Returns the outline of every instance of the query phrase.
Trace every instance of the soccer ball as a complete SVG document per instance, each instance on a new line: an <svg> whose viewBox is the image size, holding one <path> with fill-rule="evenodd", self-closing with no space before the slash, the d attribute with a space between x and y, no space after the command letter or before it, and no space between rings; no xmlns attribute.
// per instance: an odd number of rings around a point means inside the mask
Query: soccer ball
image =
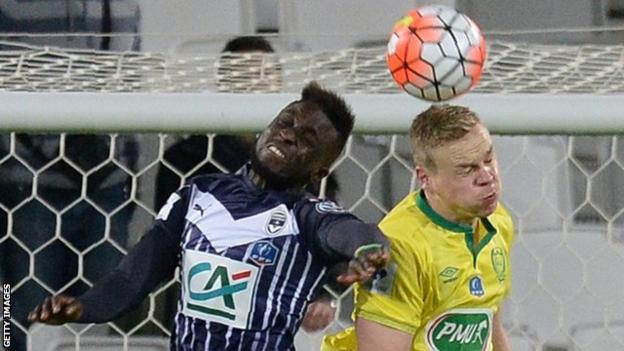
<svg viewBox="0 0 624 351"><path fill-rule="evenodd" d="M486 56L486 42L478 26L467 16L449 7L436 5L420 7L411 11L396 24L388 42L386 58L388 67L395 82L407 93L416 97L435 102L447 100L466 92L475 86L481 75Z"/></svg>

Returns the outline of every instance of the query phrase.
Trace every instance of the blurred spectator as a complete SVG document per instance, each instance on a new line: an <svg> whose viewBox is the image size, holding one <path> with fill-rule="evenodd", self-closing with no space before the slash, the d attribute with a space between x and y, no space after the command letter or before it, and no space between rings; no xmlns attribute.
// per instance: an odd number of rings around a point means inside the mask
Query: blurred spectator
<svg viewBox="0 0 624 351"><path fill-rule="evenodd" d="M122 51L127 50L138 51L140 47L140 39L139 35L131 36L109 36L75 35L93 33L105 34L114 33L138 33L140 22L140 12L138 4L133 0L1 0L0 5L0 37L3 37L1 33L54 33L54 36L4 36L3 40L16 40L36 45L56 46L66 48L106 50ZM67 33L67 36L55 35L60 33Z"/></svg>
<svg viewBox="0 0 624 351"><path fill-rule="evenodd" d="M0 164L0 223L0 241L9 233L13 237L0 242L0 281L11 284L13 300L12 311L11 350L26 351L26 336L16 323L27 329L26 314L36 303L49 294L40 283L57 292L62 291L77 295L86 289L85 280L70 283L78 274L78 266L82 264L84 278L92 283L114 267L123 256L109 241L98 243L107 235L121 245L126 245L128 223L132 215L132 206L120 207L130 196L131 178L124 170L106 160L111 156L126 167L133 169L138 156L138 144L133 136L111 137L107 135L66 135L64 140L58 135L15 134L13 139L8 133L0 136L0 155L5 156L14 150L15 154ZM133 0L68 0L60 1L38 0L3 0L0 4L0 36L4 40L19 41L34 45L42 45L81 49L108 50L138 50L140 43L138 36L111 37L90 35L37 37L21 36L3 36L2 33L98 33L137 32L140 18L139 6ZM80 198L85 180L87 196L95 206ZM90 250L79 258L63 241L80 251ZM111 215L109 225L99 210ZM32 269L37 280L28 276ZM115 155L108 154L115 149Z"/></svg>

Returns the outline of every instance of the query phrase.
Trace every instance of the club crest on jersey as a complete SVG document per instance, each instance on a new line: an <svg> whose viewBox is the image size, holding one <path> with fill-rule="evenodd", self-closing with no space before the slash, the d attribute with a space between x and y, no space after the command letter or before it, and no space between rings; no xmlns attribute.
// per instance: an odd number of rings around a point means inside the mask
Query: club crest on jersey
<svg viewBox="0 0 624 351"><path fill-rule="evenodd" d="M471 278L469 282L469 289L471 294L475 296L481 296L485 293L481 277L480 276L476 276L472 278Z"/></svg>
<svg viewBox="0 0 624 351"><path fill-rule="evenodd" d="M315 206L316 210L321 213L342 213L346 212L344 208L332 201L320 201L322 202L318 202Z"/></svg>
<svg viewBox="0 0 624 351"><path fill-rule="evenodd" d="M506 278L506 258L505 253L503 249L499 247L495 247L491 252L491 260L493 268L496 274L497 278L499 282L503 282Z"/></svg>
<svg viewBox="0 0 624 351"><path fill-rule="evenodd" d="M287 216L286 212L282 209L275 209L270 215L266 225L266 231L270 234L275 234L282 230L285 227Z"/></svg>
<svg viewBox="0 0 624 351"><path fill-rule="evenodd" d="M254 244L251 250L250 259L255 263L260 266L273 265L275 262L279 252L279 249L270 242L266 241L259 241Z"/></svg>

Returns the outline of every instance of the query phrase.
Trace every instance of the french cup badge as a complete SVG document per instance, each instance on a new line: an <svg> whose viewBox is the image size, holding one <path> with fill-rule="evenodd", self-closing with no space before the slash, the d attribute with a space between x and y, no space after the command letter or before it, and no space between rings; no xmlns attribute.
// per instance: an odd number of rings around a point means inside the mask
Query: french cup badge
<svg viewBox="0 0 624 351"><path fill-rule="evenodd" d="M485 293L481 277L479 276L475 276L469 280L469 289L471 294L475 296L481 296Z"/></svg>

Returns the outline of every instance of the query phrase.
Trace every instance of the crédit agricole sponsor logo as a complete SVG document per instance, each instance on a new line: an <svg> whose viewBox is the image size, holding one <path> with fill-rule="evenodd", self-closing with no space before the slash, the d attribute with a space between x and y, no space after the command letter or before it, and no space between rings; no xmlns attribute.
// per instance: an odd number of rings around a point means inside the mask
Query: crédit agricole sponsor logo
<svg viewBox="0 0 624 351"><path fill-rule="evenodd" d="M252 293L258 270L256 266L217 255L188 250L185 252L184 269L184 314L210 321L215 321L238 328L245 328L247 325Z"/></svg>

